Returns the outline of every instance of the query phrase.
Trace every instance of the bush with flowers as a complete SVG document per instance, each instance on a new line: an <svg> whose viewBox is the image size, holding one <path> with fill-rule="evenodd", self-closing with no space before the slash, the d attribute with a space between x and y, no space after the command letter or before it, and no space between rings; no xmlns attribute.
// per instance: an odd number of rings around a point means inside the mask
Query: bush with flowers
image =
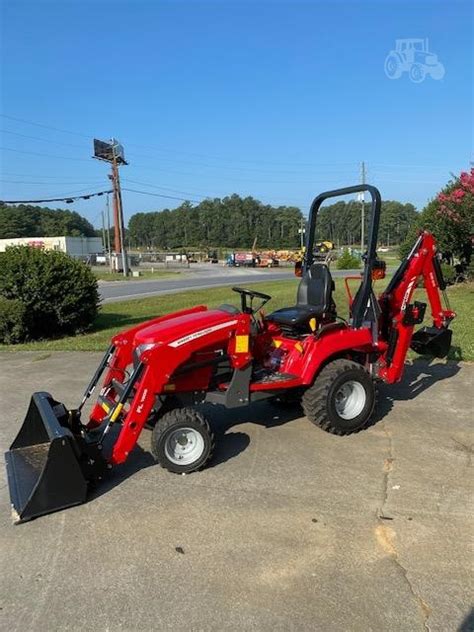
<svg viewBox="0 0 474 632"><path fill-rule="evenodd" d="M428 204L419 215L419 220L412 229L405 242L400 246L400 253L403 258L407 255L420 229L426 229L434 234L440 251L448 261L456 259L465 265L469 265L472 255L472 237L474 233L474 168L468 172L463 172L447 184L439 194L432 200Z"/></svg>

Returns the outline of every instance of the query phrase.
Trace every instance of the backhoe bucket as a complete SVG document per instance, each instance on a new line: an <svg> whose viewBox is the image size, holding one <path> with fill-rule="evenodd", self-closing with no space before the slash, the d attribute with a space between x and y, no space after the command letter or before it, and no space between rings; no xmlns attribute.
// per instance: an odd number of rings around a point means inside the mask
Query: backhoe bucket
<svg viewBox="0 0 474 632"><path fill-rule="evenodd" d="M39 392L33 394L24 422L10 449L5 455L13 519L15 523L23 522L44 514L82 503L86 500L87 482L81 469L79 448L72 432L61 424L67 419L67 412L64 406L53 399L49 393Z"/></svg>
<svg viewBox="0 0 474 632"><path fill-rule="evenodd" d="M421 355L433 356L439 358L443 358L447 356L451 346L452 330L446 328L424 327L414 333L412 338L411 347L412 350Z"/></svg>

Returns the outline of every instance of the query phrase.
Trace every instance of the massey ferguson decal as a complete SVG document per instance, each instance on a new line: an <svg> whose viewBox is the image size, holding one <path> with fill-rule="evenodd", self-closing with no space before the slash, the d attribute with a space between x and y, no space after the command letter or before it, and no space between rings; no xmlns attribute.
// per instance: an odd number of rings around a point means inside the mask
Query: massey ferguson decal
<svg viewBox="0 0 474 632"><path fill-rule="evenodd" d="M193 333L169 343L169 346L175 348L179 347L201 337L222 329L235 325L239 321L235 320L210 327Z"/></svg>
<svg viewBox="0 0 474 632"><path fill-rule="evenodd" d="M417 278L414 278L408 285L407 289L404 295L401 307L401 313L405 312L406 308L406 306L410 298L412 291L413 287L417 280Z"/></svg>

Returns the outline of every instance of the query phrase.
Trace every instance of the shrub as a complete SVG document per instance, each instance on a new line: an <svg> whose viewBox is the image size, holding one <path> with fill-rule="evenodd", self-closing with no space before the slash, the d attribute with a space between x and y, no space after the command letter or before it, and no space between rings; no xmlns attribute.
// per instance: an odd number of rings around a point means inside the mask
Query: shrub
<svg viewBox="0 0 474 632"><path fill-rule="evenodd" d="M439 250L446 255L452 256L469 265L472 255L471 235L474 229L474 168L469 172L463 172L456 178L449 182L435 198L428 203L412 226L405 241L400 248L400 254L403 259L412 248L420 229L426 229L432 232L436 238Z"/></svg>
<svg viewBox="0 0 474 632"><path fill-rule="evenodd" d="M453 266L446 264L442 263L441 266L443 277L447 285L451 285L455 282L457 274L455 269Z"/></svg>
<svg viewBox="0 0 474 632"><path fill-rule="evenodd" d="M357 257L351 254L349 250L345 248L341 256L337 260L337 268L342 270L353 269L358 269L360 266L360 259Z"/></svg>
<svg viewBox="0 0 474 632"><path fill-rule="evenodd" d="M27 308L20 300L11 300L0 296L0 343L7 344L13 344L23 342L27 336L26 314Z"/></svg>
<svg viewBox="0 0 474 632"><path fill-rule="evenodd" d="M7 249L0 257L0 296L22 302L26 309L26 320L29 337L34 339L46 337L55 337L62 334L72 334L86 330L90 326L97 314L99 302L97 282L91 270L84 264L61 252L47 251L26 246L15 246Z"/></svg>

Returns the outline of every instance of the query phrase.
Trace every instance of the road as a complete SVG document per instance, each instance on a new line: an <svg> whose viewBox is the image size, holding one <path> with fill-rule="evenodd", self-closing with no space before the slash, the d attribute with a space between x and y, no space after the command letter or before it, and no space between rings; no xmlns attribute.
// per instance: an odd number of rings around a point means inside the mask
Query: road
<svg viewBox="0 0 474 632"><path fill-rule="evenodd" d="M100 295L104 303L150 296L175 293L195 289L205 289L233 284L242 285L264 281L275 281L294 278L292 269L288 268L276 271L275 269L268 270L242 269L203 266L198 268L192 268L187 272L177 275L175 279L120 281L109 282L105 281L99 283ZM359 273L359 270L332 270L332 275L336 278Z"/></svg>
<svg viewBox="0 0 474 632"><path fill-rule="evenodd" d="M176 476L154 465L149 453L150 431L143 432L138 446L125 465L115 469L87 503L13 527L3 465L0 472L0 627L11 632L92 629L98 632L172 631L353 632L465 632L474 629L472 558L473 493L472 460L474 440L472 426L474 366L460 363L430 364L422 360L407 368L404 383L380 389L378 422L367 430L348 437L331 436L308 422L299 411L264 402L231 411L214 406L206 413L220 432L212 467L188 476ZM32 391L47 389L69 406L76 403L102 354L70 352L56 353L2 353L0 377L0 450L6 450L19 429Z"/></svg>

